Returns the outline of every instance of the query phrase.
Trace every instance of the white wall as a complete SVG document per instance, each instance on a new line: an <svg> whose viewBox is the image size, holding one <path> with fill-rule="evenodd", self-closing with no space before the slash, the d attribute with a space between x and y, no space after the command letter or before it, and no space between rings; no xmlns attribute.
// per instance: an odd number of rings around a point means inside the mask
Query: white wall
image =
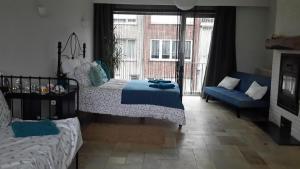
<svg viewBox="0 0 300 169"><path fill-rule="evenodd" d="M268 18L269 9L262 7L237 7L236 28L236 46L237 66L237 70L243 72L254 73L257 68L263 68L270 67L271 63L268 64L266 60L267 55L267 51L265 48L265 40L268 36L268 22L269 16Z"/></svg>
<svg viewBox="0 0 300 169"><path fill-rule="evenodd" d="M300 16L300 0L288 0L290 1L282 0L277 0L276 9L275 32L277 35L290 36L300 36L300 24L299 20ZM300 141L300 117L296 116L277 106L277 99L278 89L279 77L280 61L280 57L282 52L289 53L300 53L300 51L285 51L275 50L273 58L272 79L271 97L270 108L270 120L274 122L278 125L280 124L280 117L283 116L287 118L292 121L292 135Z"/></svg>
<svg viewBox="0 0 300 169"><path fill-rule="evenodd" d="M276 34L288 36L299 36L300 34L300 21L299 23L300 17L300 1L298 0L291 0L285 1L287 0L277 0L277 4L276 23L276 29L275 27Z"/></svg>
<svg viewBox="0 0 300 169"><path fill-rule="evenodd" d="M57 42L66 40L67 36L72 32L76 32L79 36L81 42L86 42L88 50L86 55L91 56L92 50L92 20L93 6L91 0L53 0L49 1L45 0L0 0L0 20L1 24L0 29L0 71L6 72L10 74L37 75L55 75L57 58ZM238 70L248 72L252 72L258 67L265 67L265 50L263 49L266 31L266 23L268 18L266 16L268 8L264 7L268 5L268 0L227 0L226 3L222 0L205 0L203 1L198 1L198 5L234 5L239 6L237 9L237 52ZM40 1L46 8L49 14L45 17L40 17L37 12L37 5ZM145 1L131 0L122 1L118 0L93 0L98 2L119 3L144 3ZM174 4L174 0L146 1L150 4L166 3L170 5Z"/></svg>
<svg viewBox="0 0 300 169"><path fill-rule="evenodd" d="M92 3L88 0L53 0L49 1L43 0L0 0L0 7L0 72L2 71L11 74L34 75L55 75L57 58L57 41L66 41L66 39L70 33L75 32L78 34L81 42L86 42L88 50L86 55L91 56L92 42ZM39 17L37 10L38 3L42 4L47 10L47 16L43 17Z"/></svg>

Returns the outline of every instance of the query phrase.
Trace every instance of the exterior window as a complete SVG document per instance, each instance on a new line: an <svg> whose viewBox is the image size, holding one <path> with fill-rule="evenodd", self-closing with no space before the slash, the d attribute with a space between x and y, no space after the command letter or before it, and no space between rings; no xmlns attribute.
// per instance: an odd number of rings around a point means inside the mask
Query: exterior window
<svg viewBox="0 0 300 169"><path fill-rule="evenodd" d="M127 53L128 59L133 60L137 59L136 58L136 53L135 55L136 47L136 41L134 40L128 40L127 49Z"/></svg>
<svg viewBox="0 0 300 169"><path fill-rule="evenodd" d="M124 24L133 25L137 24L137 15L132 15L118 14L114 14L113 19L114 17L114 24Z"/></svg>
<svg viewBox="0 0 300 169"><path fill-rule="evenodd" d="M150 59L154 60L171 61L175 61L179 58L177 58L178 50L178 41L176 40L151 40L151 57ZM187 40L185 43L185 52L184 54L185 60L191 60L192 42L193 41Z"/></svg>
<svg viewBox="0 0 300 169"><path fill-rule="evenodd" d="M122 59L125 60L136 60L136 40L132 39L119 39L118 41L118 45L120 46L122 54Z"/></svg>
<svg viewBox="0 0 300 169"><path fill-rule="evenodd" d="M151 43L152 41L151 48L151 58L154 59L159 59L159 55L160 47L159 48L160 44L160 41L158 40L152 40Z"/></svg>
<svg viewBox="0 0 300 169"><path fill-rule="evenodd" d="M172 59L177 59L178 51L177 53L178 49L178 41L172 41Z"/></svg>
<svg viewBox="0 0 300 169"><path fill-rule="evenodd" d="M186 60L190 60L191 58L191 41L186 41L185 44L184 57Z"/></svg>
<svg viewBox="0 0 300 169"><path fill-rule="evenodd" d="M151 15L151 24L155 24L168 25L176 25L180 24L180 16L174 15ZM186 18L186 24L189 25L193 25L194 23L194 18Z"/></svg>
<svg viewBox="0 0 300 169"><path fill-rule="evenodd" d="M163 40L162 43L162 59L169 59L170 57L170 41L169 40L167 41Z"/></svg>

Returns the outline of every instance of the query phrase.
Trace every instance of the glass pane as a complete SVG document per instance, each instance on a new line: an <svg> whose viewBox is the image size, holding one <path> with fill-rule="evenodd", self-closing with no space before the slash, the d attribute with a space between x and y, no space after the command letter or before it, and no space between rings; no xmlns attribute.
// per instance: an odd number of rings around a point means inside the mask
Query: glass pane
<svg viewBox="0 0 300 169"><path fill-rule="evenodd" d="M190 58L191 60L191 41L186 41L185 44L185 49L184 53L186 53L184 55L185 59L189 60Z"/></svg>
<svg viewBox="0 0 300 169"><path fill-rule="evenodd" d="M178 51L177 53L178 49L178 41L172 41L172 59L177 59L177 57Z"/></svg>
<svg viewBox="0 0 300 169"><path fill-rule="evenodd" d="M137 15L131 15L119 14L115 14L113 15L114 19L114 24L136 24Z"/></svg>
<svg viewBox="0 0 300 169"><path fill-rule="evenodd" d="M162 41L162 58L165 59L169 59L170 57L170 41L169 40L167 41L163 40L165 41Z"/></svg>
<svg viewBox="0 0 300 169"><path fill-rule="evenodd" d="M194 23L194 18L189 17L187 18L186 19L186 25L193 25Z"/></svg>
<svg viewBox="0 0 300 169"><path fill-rule="evenodd" d="M156 59L160 58L159 57L159 40L152 40L151 43L152 41L151 48L151 58Z"/></svg>
<svg viewBox="0 0 300 169"><path fill-rule="evenodd" d="M169 24L174 25L180 24L180 17L175 15L151 15L151 24L161 24L165 25Z"/></svg>
<svg viewBox="0 0 300 169"><path fill-rule="evenodd" d="M136 58L135 53L135 40L128 40L127 52L128 58L131 58L129 59L134 60Z"/></svg>
<svg viewBox="0 0 300 169"><path fill-rule="evenodd" d="M122 59L126 59L127 58L126 49L126 40L124 39L118 39L117 42L118 48L122 49L121 50L121 55Z"/></svg>

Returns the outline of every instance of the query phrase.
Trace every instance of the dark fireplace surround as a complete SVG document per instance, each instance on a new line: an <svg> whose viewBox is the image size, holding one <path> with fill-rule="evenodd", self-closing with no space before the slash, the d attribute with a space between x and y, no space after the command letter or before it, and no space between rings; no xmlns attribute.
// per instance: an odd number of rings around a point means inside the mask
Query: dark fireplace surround
<svg viewBox="0 0 300 169"><path fill-rule="evenodd" d="M297 116L298 116L299 112L299 94L300 62L300 54L291 54L283 53L281 56L281 61L280 70L279 81L278 94L277 105L281 107L291 113Z"/></svg>

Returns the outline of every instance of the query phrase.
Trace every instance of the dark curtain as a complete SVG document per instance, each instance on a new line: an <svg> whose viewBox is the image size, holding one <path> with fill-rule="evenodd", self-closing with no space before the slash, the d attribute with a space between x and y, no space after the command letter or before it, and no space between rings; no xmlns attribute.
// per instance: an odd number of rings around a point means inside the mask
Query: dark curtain
<svg viewBox="0 0 300 169"><path fill-rule="evenodd" d="M227 75L231 73L236 71L236 46L235 42L236 36L236 7L218 7L216 11L214 27L211 44L206 71L206 75L205 77L203 86L215 86Z"/></svg>
<svg viewBox="0 0 300 169"><path fill-rule="evenodd" d="M96 60L101 60L107 64L109 67L112 62L111 53L110 48L111 50L111 43L113 36L113 5L111 4L94 4L94 45L94 52L93 52L95 61ZM111 71L111 75L113 75L113 70L109 70Z"/></svg>

